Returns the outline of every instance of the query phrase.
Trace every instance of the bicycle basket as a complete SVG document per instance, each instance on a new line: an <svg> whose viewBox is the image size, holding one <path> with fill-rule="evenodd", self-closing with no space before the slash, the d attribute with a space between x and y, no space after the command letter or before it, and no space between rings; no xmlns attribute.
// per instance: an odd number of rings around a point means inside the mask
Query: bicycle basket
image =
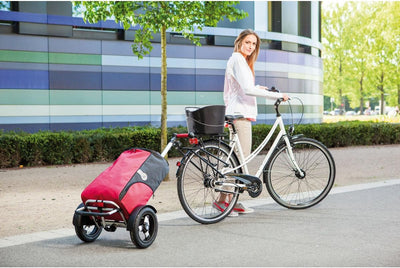
<svg viewBox="0 0 400 268"><path fill-rule="evenodd" d="M200 108L198 107L185 107L186 115L188 132L192 132L195 134L211 135L224 133L225 117L225 105L211 105Z"/></svg>

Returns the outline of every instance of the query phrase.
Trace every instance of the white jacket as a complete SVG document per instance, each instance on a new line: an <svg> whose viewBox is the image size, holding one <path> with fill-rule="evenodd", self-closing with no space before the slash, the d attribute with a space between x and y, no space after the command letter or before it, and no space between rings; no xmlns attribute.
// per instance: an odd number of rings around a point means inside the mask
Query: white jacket
<svg viewBox="0 0 400 268"><path fill-rule="evenodd" d="M241 115L251 120L255 120L257 116L257 102L256 97L263 97L273 99L283 98L282 93L270 92L258 86L260 85L255 85L255 79L253 73L241 53L237 52L234 52L228 61L225 75L224 90L224 100L226 107L226 115Z"/></svg>

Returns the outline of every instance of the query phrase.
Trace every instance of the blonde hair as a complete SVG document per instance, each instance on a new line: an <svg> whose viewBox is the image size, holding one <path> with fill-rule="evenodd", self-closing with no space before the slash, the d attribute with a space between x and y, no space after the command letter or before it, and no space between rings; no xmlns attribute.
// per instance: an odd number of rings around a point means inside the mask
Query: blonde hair
<svg viewBox="0 0 400 268"><path fill-rule="evenodd" d="M260 48L260 39L258 35L254 31L250 29L247 29L242 31L236 39L234 43L234 52L241 52L242 41L249 35L254 35L257 39L256 47L252 54L246 57L246 60L248 64L254 75L254 65L258 57Z"/></svg>

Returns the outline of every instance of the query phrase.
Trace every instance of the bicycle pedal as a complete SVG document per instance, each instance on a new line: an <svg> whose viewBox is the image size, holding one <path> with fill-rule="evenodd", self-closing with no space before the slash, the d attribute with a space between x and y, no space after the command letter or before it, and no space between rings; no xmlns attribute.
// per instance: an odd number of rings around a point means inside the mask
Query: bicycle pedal
<svg viewBox="0 0 400 268"><path fill-rule="evenodd" d="M249 196L253 198L257 197L261 194L262 190L262 184L261 180L257 177L249 175L244 174L230 173L225 175L228 176L235 178L246 185L245 187L240 187L239 192L243 193L245 189L248 192Z"/></svg>

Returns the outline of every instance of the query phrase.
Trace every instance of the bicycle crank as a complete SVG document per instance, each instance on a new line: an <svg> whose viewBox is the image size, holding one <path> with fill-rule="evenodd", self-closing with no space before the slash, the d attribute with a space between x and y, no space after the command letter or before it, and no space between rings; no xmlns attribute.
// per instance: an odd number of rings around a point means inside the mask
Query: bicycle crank
<svg viewBox="0 0 400 268"><path fill-rule="evenodd" d="M230 173L225 175L234 178L239 181L245 185L240 188L241 193L245 190L248 192L249 196L253 198L257 197L261 194L262 190L262 183L260 179L254 176L242 174L232 173Z"/></svg>

